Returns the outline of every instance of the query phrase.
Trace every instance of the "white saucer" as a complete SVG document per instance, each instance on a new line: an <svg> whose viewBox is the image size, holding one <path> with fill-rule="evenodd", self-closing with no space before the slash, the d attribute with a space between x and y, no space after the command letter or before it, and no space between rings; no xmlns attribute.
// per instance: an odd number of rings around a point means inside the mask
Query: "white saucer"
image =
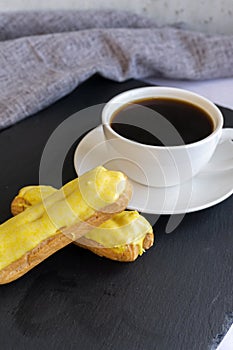
<svg viewBox="0 0 233 350"><path fill-rule="evenodd" d="M233 193L233 129L227 129L227 137L223 142L219 144L211 160L203 170L196 177L182 185L164 188L148 187L137 183L131 180L133 187L133 197L127 208L150 214L180 214L197 211L214 205L224 200ZM75 152L74 159L74 164L76 171L79 176L91 169L99 165L103 165L107 168L114 170L118 170L115 163L119 158L110 147L107 147L103 132L102 125L100 125L85 136L79 144Z"/></svg>

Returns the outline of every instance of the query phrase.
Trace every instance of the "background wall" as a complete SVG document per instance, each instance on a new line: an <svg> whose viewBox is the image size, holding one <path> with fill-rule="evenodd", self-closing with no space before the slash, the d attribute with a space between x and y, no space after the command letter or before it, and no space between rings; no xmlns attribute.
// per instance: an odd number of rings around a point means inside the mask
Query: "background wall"
<svg viewBox="0 0 233 350"><path fill-rule="evenodd" d="M128 10L154 17L159 25L178 23L182 23L184 26L194 30L203 31L211 33L220 33L233 34L233 0L0 0L0 11L24 10L37 9L54 9L75 8L73 9L105 8L109 9L111 8Z"/></svg>

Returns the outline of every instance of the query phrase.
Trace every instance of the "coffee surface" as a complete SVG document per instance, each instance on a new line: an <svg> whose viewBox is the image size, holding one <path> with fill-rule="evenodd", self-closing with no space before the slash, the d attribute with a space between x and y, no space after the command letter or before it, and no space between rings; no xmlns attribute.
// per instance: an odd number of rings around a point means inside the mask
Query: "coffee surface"
<svg viewBox="0 0 233 350"><path fill-rule="evenodd" d="M174 146L196 142L205 138L213 132L214 128L213 120L207 112L201 108L189 102L172 98L150 98L134 101L133 103L127 104L118 109L113 116L110 124L113 130L123 137L143 144L157 146Z"/></svg>

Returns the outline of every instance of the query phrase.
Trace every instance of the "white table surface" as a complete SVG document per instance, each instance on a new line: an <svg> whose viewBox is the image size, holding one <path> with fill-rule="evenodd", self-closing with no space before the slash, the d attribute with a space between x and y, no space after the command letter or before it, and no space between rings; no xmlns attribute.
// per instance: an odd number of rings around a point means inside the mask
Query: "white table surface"
<svg viewBox="0 0 233 350"><path fill-rule="evenodd" d="M233 109L233 78L220 79L203 81L187 81L177 80L155 79L150 79L145 80L149 83L164 86L168 86L177 87L189 90L195 92L204 96L212 101L217 104L230 109Z"/></svg>

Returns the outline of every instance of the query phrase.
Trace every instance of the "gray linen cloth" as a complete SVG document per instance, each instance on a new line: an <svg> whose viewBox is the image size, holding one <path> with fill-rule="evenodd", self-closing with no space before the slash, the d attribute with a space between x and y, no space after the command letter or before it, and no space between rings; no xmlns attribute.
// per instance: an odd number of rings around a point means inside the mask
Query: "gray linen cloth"
<svg viewBox="0 0 233 350"><path fill-rule="evenodd" d="M119 81L123 81L130 78L143 79L151 77L161 77L185 79L207 79L233 76L233 36L210 36L173 27L158 28L151 19L126 12L88 10L90 11L60 11L0 13L0 130L44 108L70 92L93 74L98 73L104 77Z"/></svg>

